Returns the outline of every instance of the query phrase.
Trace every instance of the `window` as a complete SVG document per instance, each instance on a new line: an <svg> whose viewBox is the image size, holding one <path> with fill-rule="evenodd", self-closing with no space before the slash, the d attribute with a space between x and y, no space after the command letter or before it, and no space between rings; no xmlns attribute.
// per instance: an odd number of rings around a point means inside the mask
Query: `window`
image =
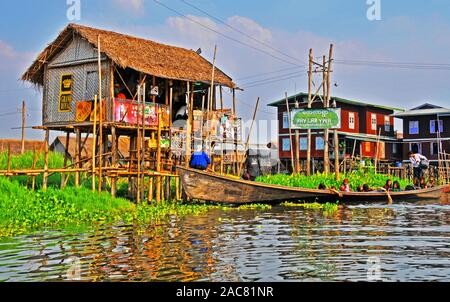
<svg viewBox="0 0 450 302"><path fill-rule="evenodd" d="M371 114L371 129L375 131L377 130L377 115L375 114Z"/></svg>
<svg viewBox="0 0 450 302"><path fill-rule="evenodd" d="M392 150L393 154L399 154L399 145L394 143L393 146Z"/></svg>
<svg viewBox="0 0 450 302"><path fill-rule="evenodd" d="M289 116L288 112L284 112L283 115L283 129L289 129Z"/></svg>
<svg viewBox="0 0 450 302"><path fill-rule="evenodd" d="M435 142L432 142L430 145L430 154L433 155L438 155L439 153L439 143Z"/></svg>
<svg viewBox="0 0 450 302"><path fill-rule="evenodd" d="M300 139L300 151L307 151L308 143L308 138L304 137L303 137L301 138Z"/></svg>
<svg viewBox="0 0 450 302"><path fill-rule="evenodd" d="M439 133L437 132L442 133L443 131L443 120L431 120L430 123L430 133L432 134Z"/></svg>
<svg viewBox="0 0 450 302"><path fill-rule="evenodd" d="M391 125L390 118L389 116L385 116L385 132L390 132L391 130Z"/></svg>
<svg viewBox="0 0 450 302"><path fill-rule="evenodd" d="M410 121L409 124L409 134L411 135L415 135L419 134L419 121Z"/></svg>
<svg viewBox="0 0 450 302"><path fill-rule="evenodd" d="M355 113L351 112L350 114L349 112L349 129L354 130L355 128Z"/></svg>
<svg viewBox="0 0 450 302"><path fill-rule="evenodd" d="M320 151L323 150L324 150L324 138L322 137L316 137L316 150Z"/></svg>
<svg viewBox="0 0 450 302"><path fill-rule="evenodd" d="M288 138L283 138L282 141L282 151L287 152L285 151L290 151L291 149L290 139Z"/></svg>
<svg viewBox="0 0 450 302"><path fill-rule="evenodd" d="M411 143L410 146L410 150L413 152L422 154L422 143Z"/></svg>

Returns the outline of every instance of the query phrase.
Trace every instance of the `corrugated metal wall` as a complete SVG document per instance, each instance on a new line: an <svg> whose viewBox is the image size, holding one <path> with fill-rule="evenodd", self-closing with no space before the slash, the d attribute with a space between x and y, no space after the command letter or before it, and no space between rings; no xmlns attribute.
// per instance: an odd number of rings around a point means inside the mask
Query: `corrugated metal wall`
<svg viewBox="0 0 450 302"><path fill-rule="evenodd" d="M76 122L76 104L82 101L93 100L95 95L99 93L97 51L86 41L77 36L75 36L72 42L53 60L49 64L45 76L45 84L43 122L44 125L58 124L70 124ZM66 113L59 111L60 81L63 74L72 74L73 85L71 111ZM103 97L109 99L110 89L109 90L110 76L110 64L108 59L104 58L102 65L102 83ZM108 110L107 117L112 116L109 105L107 105Z"/></svg>

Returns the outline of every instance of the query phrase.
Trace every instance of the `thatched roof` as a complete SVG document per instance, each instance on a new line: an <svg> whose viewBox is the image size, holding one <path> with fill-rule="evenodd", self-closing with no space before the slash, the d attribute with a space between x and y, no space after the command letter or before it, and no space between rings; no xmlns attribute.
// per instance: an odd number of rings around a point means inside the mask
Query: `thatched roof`
<svg viewBox="0 0 450 302"><path fill-rule="evenodd" d="M38 85L43 85L43 77L45 64L52 60L72 39L74 34L78 34L95 47L97 47L98 39L100 35L102 53L106 54L114 63L123 68L127 67L146 74L162 78L195 82L211 82L212 72L212 64L194 51L182 48L167 45L110 31L102 30L76 24L69 24L60 34L38 57L22 77L23 80L31 82ZM232 88L236 87L231 78L216 67L215 76L215 83Z"/></svg>

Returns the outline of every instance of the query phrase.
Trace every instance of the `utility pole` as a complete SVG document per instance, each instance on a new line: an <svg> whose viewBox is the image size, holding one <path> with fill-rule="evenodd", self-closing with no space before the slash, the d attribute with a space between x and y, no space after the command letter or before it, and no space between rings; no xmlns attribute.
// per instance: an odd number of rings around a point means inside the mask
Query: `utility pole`
<svg viewBox="0 0 450 302"><path fill-rule="evenodd" d="M330 106L330 87L328 81L330 77L330 70L325 67L327 67L326 56L324 56L323 59L323 104L325 109L328 109ZM327 176L328 175L330 171L329 150L329 129L324 129L324 172Z"/></svg>
<svg viewBox="0 0 450 302"><path fill-rule="evenodd" d="M336 180L339 181L340 179L340 170L339 149L339 143L338 128L334 129L334 142L335 164L335 170ZM331 77L331 73L333 57L333 49L334 47L332 43L330 46L329 54L328 69L328 77L327 81L328 91L328 102L330 101L330 97ZM333 103L333 108L336 108L337 106L336 102Z"/></svg>
<svg viewBox="0 0 450 302"><path fill-rule="evenodd" d="M314 50L310 49L309 56L309 69L308 76L309 74L308 90L308 108L312 108L313 96L312 97L313 76L313 51ZM311 176L311 161L312 133L311 129L308 129L307 132L307 176ZM297 146L297 149L299 149L299 146Z"/></svg>
<svg viewBox="0 0 450 302"><path fill-rule="evenodd" d="M26 104L24 100L22 103L22 119L21 136L21 154L23 155L25 152L25 133L26 115Z"/></svg>

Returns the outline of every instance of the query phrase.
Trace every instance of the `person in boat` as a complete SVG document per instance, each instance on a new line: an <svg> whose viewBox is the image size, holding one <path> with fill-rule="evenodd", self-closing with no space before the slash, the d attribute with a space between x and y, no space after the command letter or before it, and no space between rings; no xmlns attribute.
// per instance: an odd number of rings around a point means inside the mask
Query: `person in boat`
<svg viewBox="0 0 450 302"><path fill-rule="evenodd" d="M211 160L209 156L203 151L203 148L200 144L197 148L196 152L193 153L191 159L190 163L190 167L193 169L202 170L202 171L207 170L208 166L211 164Z"/></svg>
<svg viewBox="0 0 450 302"><path fill-rule="evenodd" d="M340 191L345 192L351 192L351 189L349 183L349 179L345 179L343 183L340 188Z"/></svg>
<svg viewBox="0 0 450 302"><path fill-rule="evenodd" d="M321 183L320 185L319 183L318 189L321 190L326 190L327 188L325 184Z"/></svg>
<svg viewBox="0 0 450 302"><path fill-rule="evenodd" d="M414 178L416 180L420 180L424 175L424 170L428 168L429 164L428 159L424 156L418 153L412 151L408 153L408 156L411 162L413 168Z"/></svg>
<svg viewBox="0 0 450 302"><path fill-rule="evenodd" d="M370 188L368 184L364 184L363 187L363 192L368 193L366 192L371 192L374 190Z"/></svg>
<svg viewBox="0 0 450 302"><path fill-rule="evenodd" d="M401 192L402 190L399 182L397 181L396 180L393 184L392 191L395 192Z"/></svg>
<svg viewBox="0 0 450 302"><path fill-rule="evenodd" d="M387 191L391 191L393 188L393 184L391 179L388 179L386 182L386 183L383 188Z"/></svg>
<svg viewBox="0 0 450 302"><path fill-rule="evenodd" d="M361 184L359 187L358 185L357 191L361 193L364 192L364 188Z"/></svg>
<svg viewBox="0 0 450 302"><path fill-rule="evenodd" d="M243 178L250 181L255 181L257 177L262 176L260 164L259 157L258 153L254 154L256 152L248 150L247 151L246 156L245 167L246 167Z"/></svg>

